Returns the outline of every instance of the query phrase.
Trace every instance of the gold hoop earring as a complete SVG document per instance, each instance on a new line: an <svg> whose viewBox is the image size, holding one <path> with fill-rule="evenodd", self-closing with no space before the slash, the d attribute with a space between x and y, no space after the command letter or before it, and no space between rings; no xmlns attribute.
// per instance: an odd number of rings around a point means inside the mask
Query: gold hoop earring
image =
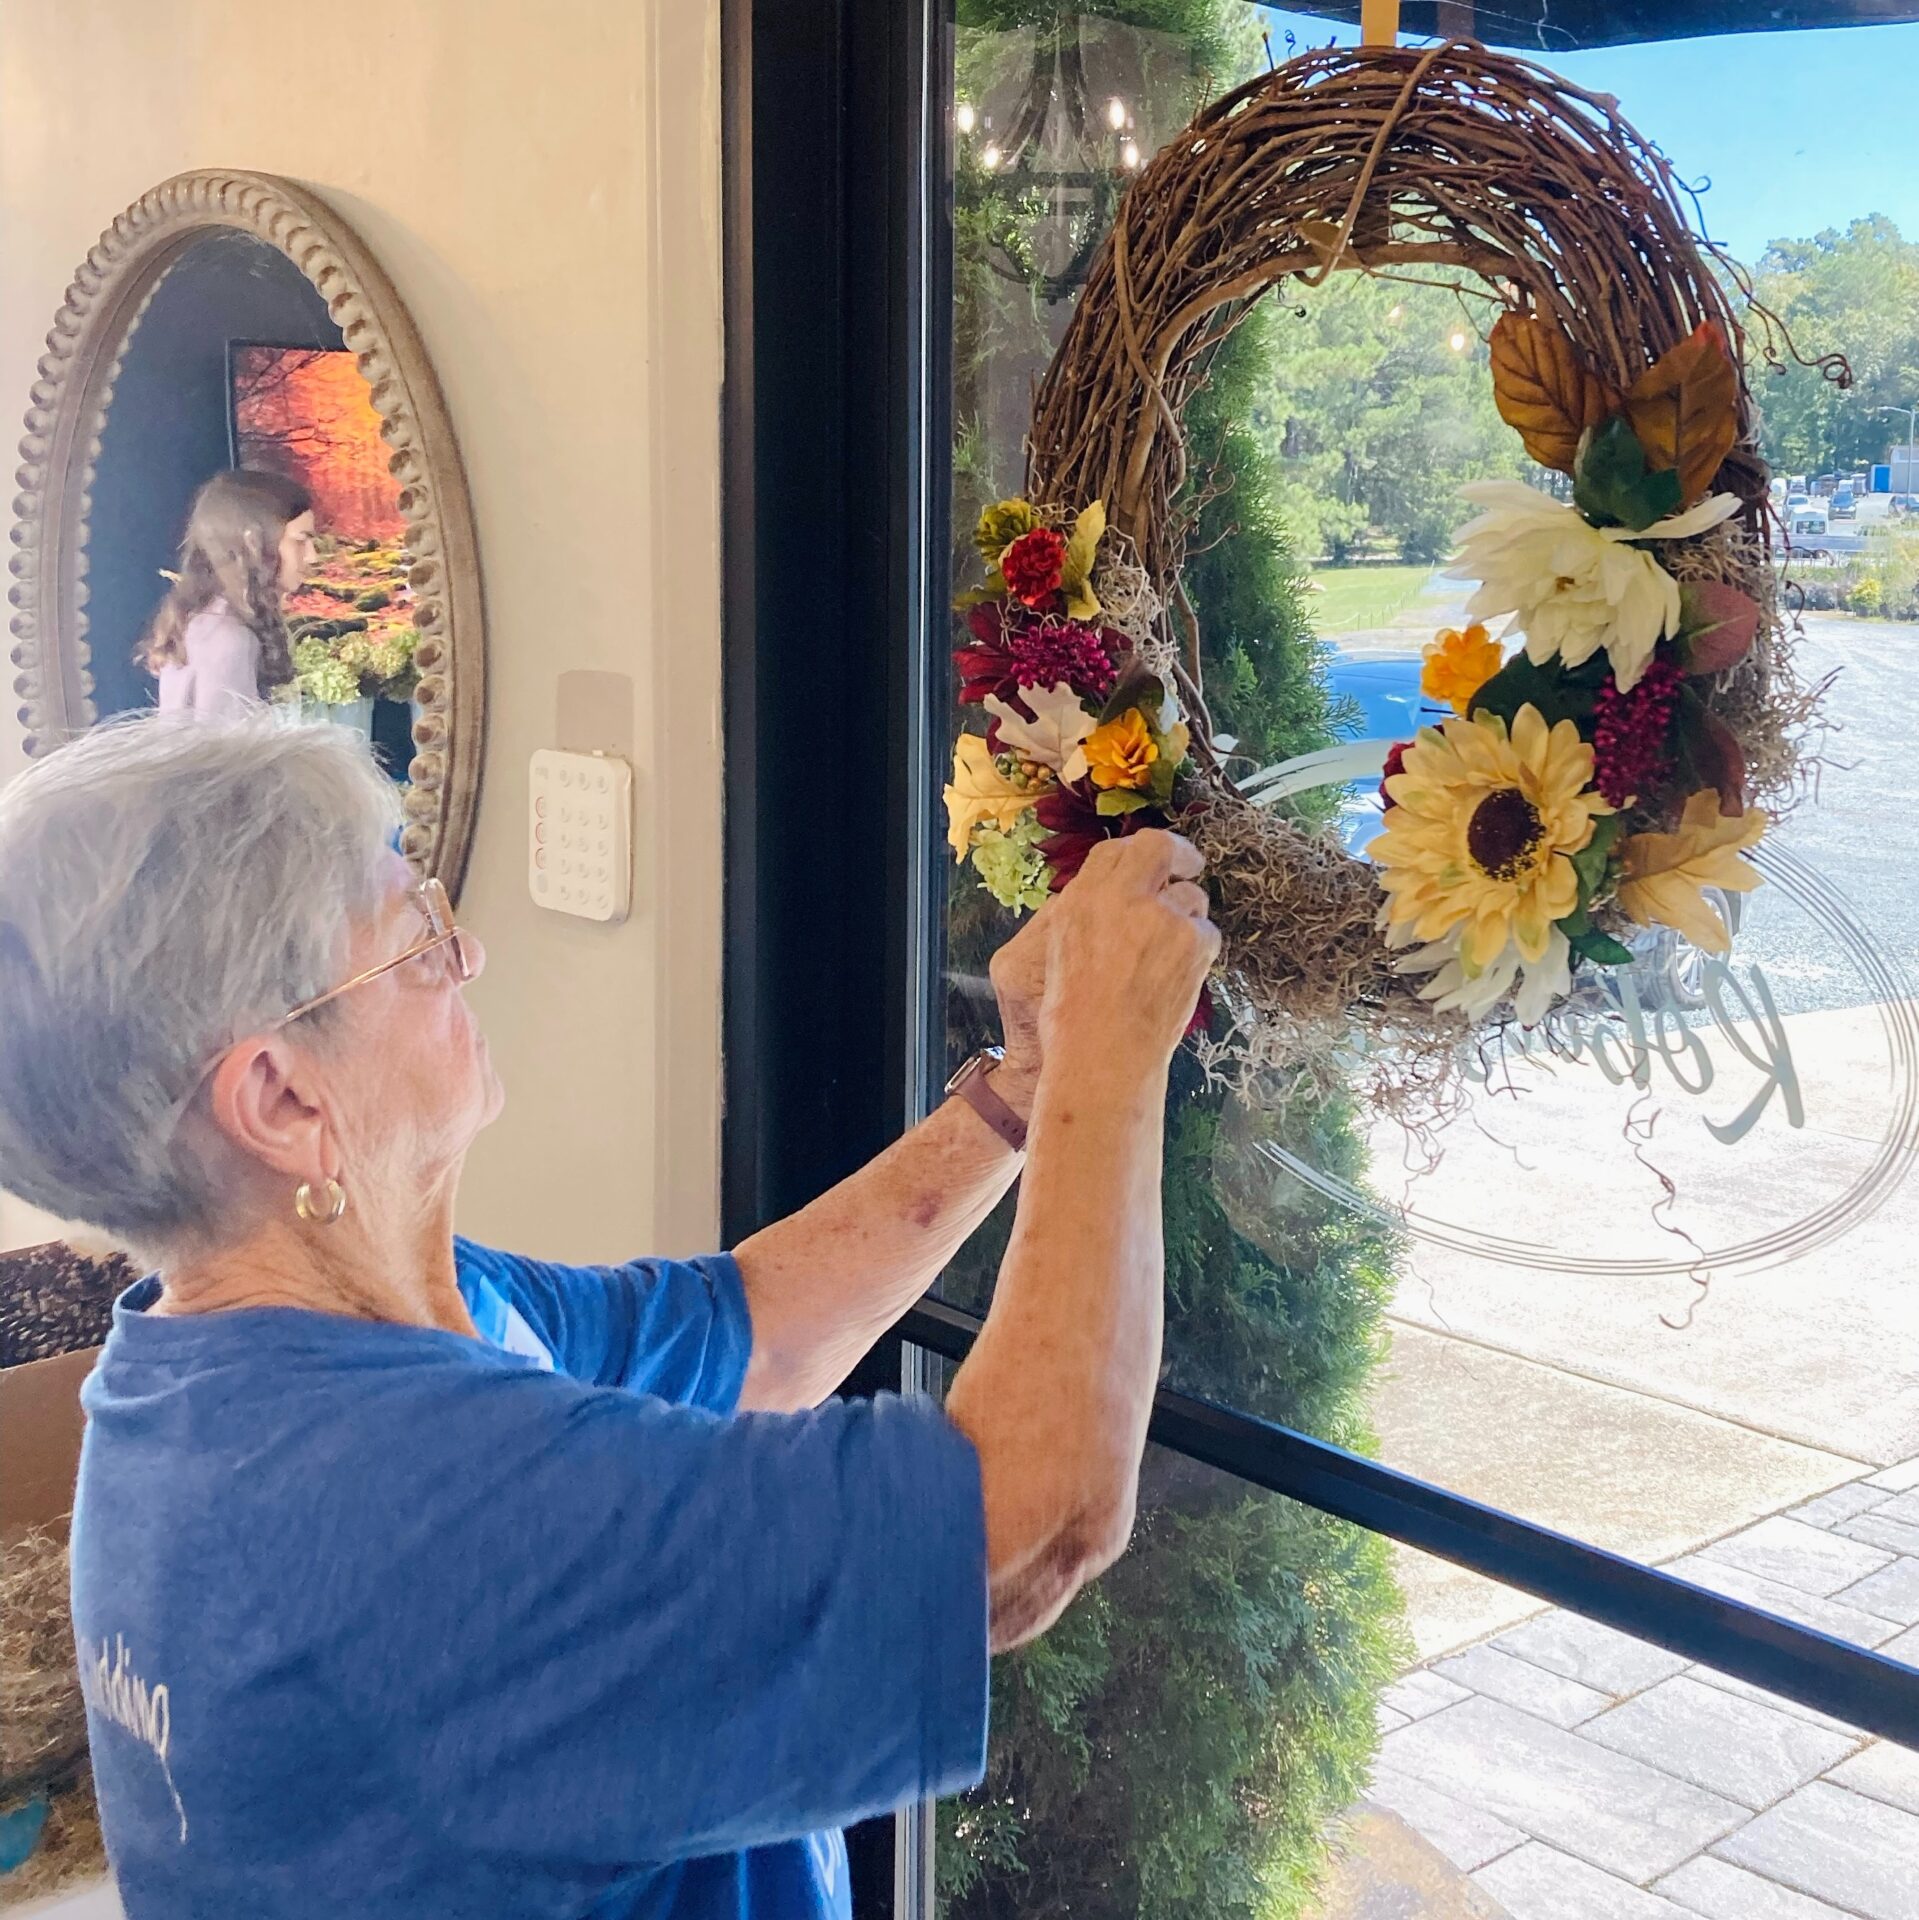
<svg viewBox="0 0 1919 1920"><path fill-rule="evenodd" d="M337 1180L327 1179L324 1183L325 1198L324 1206L316 1205L312 1185L303 1182L296 1191L294 1202L296 1214L303 1221L324 1226L336 1223L342 1218L347 1208L347 1195L342 1185Z"/></svg>

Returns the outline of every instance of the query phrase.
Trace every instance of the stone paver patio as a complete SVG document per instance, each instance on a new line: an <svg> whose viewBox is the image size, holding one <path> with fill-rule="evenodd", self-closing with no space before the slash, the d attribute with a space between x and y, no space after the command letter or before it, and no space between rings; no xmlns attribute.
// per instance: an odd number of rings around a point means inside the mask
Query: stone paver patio
<svg viewBox="0 0 1919 1920"><path fill-rule="evenodd" d="M1382 1749L1369 1796L1428 1842L1513 1920L1919 1920L1919 1755L1563 1611L1548 1611L1407 1675L1384 1697ZM1919 1666L1919 1457L1855 1480L1667 1564L1688 1578Z"/></svg>

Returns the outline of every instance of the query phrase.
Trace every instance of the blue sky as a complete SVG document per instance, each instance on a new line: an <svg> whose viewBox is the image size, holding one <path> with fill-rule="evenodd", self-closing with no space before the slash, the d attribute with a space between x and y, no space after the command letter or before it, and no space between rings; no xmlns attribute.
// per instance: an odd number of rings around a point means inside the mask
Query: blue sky
<svg viewBox="0 0 1919 1920"><path fill-rule="evenodd" d="M1546 63L1582 87L1616 95L1628 119L1664 150L1684 179L1713 183L1704 200L1709 230L1737 256L1751 261L1775 237L1801 237L1873 212L1889 215L1909 238L1919 237L1919 24L1850 30L1741 34L1549 56ZM1284 58L1284 29L1291 27L1303 46L1353 42L1356 30L1270 7L1276 56Z"/></svg>

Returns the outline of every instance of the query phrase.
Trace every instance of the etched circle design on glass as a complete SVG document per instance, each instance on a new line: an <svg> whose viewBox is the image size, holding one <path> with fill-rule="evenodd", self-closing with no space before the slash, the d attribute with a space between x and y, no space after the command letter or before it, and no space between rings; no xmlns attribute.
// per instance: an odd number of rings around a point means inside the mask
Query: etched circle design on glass
<svg viewBox="0 0 1919 1920"><path fill-rule="evenodd" d="M1716 958L1669 934L1646 939L1640 964L1597 977L1604 996L1550 1047L1524 1038L1473 1063L1466 1107L1429 1135L1410 1135L1394 1120L1374 1124L1370 1190L1267 1139L1258 1150L1310 1188L1432 1247L1529 1269L1610 1280L1721 1277L1782 1266L1831 1243L1866 1221L1906 1179L1919 1152L1919 1015L1904 968L1876 942L1846 895L1792 848L1786 832L1754 852L1766 886L1733 906L1734 950ZM1361 761L1383 760L1386 742L1362 742L1315 757L1272 783L1290 794L1353 780Z"/></svg>

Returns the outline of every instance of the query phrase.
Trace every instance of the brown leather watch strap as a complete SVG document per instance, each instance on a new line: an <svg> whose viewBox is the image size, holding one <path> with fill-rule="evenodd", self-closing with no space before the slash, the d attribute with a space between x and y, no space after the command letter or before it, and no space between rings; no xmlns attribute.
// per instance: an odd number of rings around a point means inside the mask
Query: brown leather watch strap
<svg viewBox="0 0 1919 1920"><path fill-rule="evenodd" d="M973 1055L948 1082L947 1092L967 1102L987 1126L1016 1153L1025 1151L1028 1130L1025 1122L991 1086L991 1071L1002 1062L1004 1055L999 1048L986 1048Z"/></svg>

